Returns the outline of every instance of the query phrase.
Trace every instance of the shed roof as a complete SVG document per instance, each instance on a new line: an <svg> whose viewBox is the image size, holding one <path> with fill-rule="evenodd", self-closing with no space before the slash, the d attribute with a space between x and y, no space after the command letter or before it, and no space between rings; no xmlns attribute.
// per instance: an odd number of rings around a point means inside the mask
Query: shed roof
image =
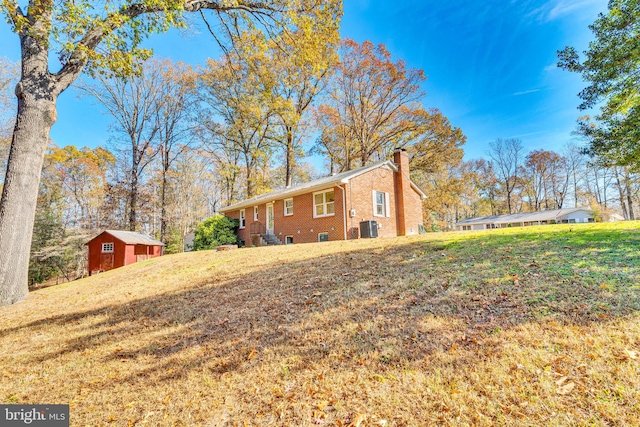
<svg viewBox="0 0 640 427"><path fill-rule="evenodd" d="M347 184L349 180L369 171L382 167L391 168L394 172L398 172L398 168L391 160L385 160L371 165L310 181L296 186L283 189L260 195L220 209L221 213L256 205L280 199L323 189L333 185ZM423 199L427 195L414 183L410 180L412 188L418 192Z"/></svg>
<svg viewBox="0 0 640 427"><path fill-rule="evenodd" d="M127 244L140 244L152 246L164 246L165 244L144 234L137 232L117 230L105 230L102 234L106 233Z"/></svg>
<svg viewBox="0 0 640 427"><path fill-rule="evenodd" d="M491 223L503 223L526 222L531 222L555 220L557 219L578 211L592 211L592 209L585 207L578 208L569 208L532 212L513 214L506 214L480 217L468 218L457 222L457 225L465 225Z"/></svg>

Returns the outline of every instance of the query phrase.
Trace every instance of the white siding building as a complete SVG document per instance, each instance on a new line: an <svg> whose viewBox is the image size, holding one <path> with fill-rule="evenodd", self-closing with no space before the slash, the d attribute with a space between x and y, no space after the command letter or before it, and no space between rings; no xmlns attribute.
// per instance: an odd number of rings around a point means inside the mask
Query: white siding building
<svg viewBox="0 0 640 427"><path fill-rule="evenodd" d="M509 214L469 218L457 222L456 227L457 231L470 230L478 230L500 228L562 223L586 223L595 221L593 211L587 207L571 208L533 212L513 214Z"/></svg>

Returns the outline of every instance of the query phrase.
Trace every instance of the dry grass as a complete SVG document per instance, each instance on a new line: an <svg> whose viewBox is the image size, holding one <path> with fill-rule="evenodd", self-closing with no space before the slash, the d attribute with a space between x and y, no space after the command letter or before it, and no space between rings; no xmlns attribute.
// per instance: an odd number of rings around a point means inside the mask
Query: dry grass
<svg viewBox="0 0 640 427"><path fill-rule="evenodd" d="M39 290L22 303L0 309L0 403L71 403L71 425L227 426L242 425L309 426L527 425L572 426L640 425L640 223L626 223L543 227L275 247L167 256L75 282Z"/></svg>

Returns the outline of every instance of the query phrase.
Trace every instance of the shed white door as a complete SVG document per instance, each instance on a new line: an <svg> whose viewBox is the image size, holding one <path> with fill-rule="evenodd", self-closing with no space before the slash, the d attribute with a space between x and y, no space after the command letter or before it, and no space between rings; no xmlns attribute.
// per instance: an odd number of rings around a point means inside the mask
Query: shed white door
<svg viewBox="0 0 640 427"><path fill-rule="evenodd" d="M266 227L267 233L273 234L274 228L274 215L273 204L267 204L266 207Z"/></svg>

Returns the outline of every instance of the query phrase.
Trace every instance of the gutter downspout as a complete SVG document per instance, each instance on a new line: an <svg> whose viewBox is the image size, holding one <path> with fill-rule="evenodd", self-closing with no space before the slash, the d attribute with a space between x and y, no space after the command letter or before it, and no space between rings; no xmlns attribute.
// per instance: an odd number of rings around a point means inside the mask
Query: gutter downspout
<svg viewBox="0 0 640 427"><path fill-rule="evenodd" d="M342 186L338 185L336 186L341 189L343 202L343 233L344 239L346 242L347 238L347 216L346 195L346 191Z"/></svg>

